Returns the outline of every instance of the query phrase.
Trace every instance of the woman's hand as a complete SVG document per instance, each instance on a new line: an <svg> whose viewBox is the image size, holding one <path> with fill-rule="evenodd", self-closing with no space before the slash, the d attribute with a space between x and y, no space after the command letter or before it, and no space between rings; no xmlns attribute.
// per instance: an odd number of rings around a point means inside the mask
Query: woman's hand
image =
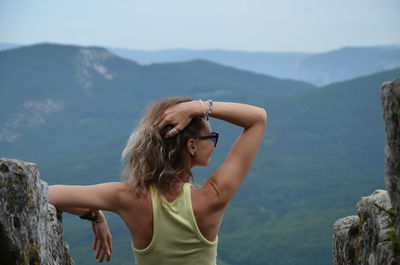
<svg viewBox="0 0 400 265"><path fill-rule="evenodd" d="M187 102L183 102L175 105L168 108L161 117L158 124L158 129L162 129L168 125L175 126L165 134L166 138L172 137L181 131L189 124L193 117L202 115L202 107L200 101L191 101ZM176 132L173 132L175 128Z"/></svg>
<svg viewBox="0 0 400 265"><path fill-rule="evenodd" d="M104 260L105 257L108 262L111 260L112 250L112 238L108 225L107 221L102 211L99 211L100 222L92 222L92 227L94 235L92 249L98 252L96 254L96 260L97 258L101 264Z"/></svg>

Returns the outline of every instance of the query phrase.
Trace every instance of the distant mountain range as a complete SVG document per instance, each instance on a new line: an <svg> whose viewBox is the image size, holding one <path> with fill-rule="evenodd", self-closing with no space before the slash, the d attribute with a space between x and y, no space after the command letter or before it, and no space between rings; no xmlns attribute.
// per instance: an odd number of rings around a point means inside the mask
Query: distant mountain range
<svg viewBox="0 0 400 265"><path fill-rule="evenodd" d="M20 47L24 46L23 45L12 43L0 43L0 51L2 51L14 48Z"/></svg>
<svg viewBox="0 0 400 265"><path fill-rule="evenodd" d="M113 48L109 48L111 51L120 56L134 60L141 64L145 64L176 61L184 61L196 59L206 59L221 64L283 78L287 78L306 81L315 85L320 86L340 81L348 80L354 78L400 67L400 44L399 46L365 47L346 47L341 49L319 54L282 52L249 52L217 50L191 50L187 49L154 51L134 50Z"/></svg>
<svg viewBox="0 0 400 265"><path fill-rule="evenodd" d="M19 150L19 143L23 144L26 136L34 142L44 156L43 144L38 139L45 141L62 137L65 147L63 151L82 145L101 142L108 135L110 126L114 128L114 133L126 134L126 125L131 123L151 101L161 97L177 95L187 95L196 98L209 98L248 102L253 101L257 98L270 99L312 90L315 86L301 81L285 80L228 67L202 60L197 60L181 63L165 63L142 66L132 61L121 58L102 48L88 48L73 46L42 44L8 50L0 52L0 149L9 154L13 154L12 150ZM75 137L94 127L96 127L98 138L92 140L83 138L79 140ZM68 129L54 134L49 132L44 134L39 128L44 127L50 130L67 125ZM109 121L105 122L112 115L120 118ZM241 91L246 91L245 96Z"/></svg>
<svg viewBox="0 0 400 265"><path fill-rule="evenodd" d="M354 204L360 196L369 195L374 189L383 188L383 156L384 134L380 96L380 87L383 82L400 77L399 68L321 87L317 87L303 81L287 80L225 66L204 60L144 65L119 57L103 48L42 44L0 51L0 155L38 163L43 179L51 184L90 184L108 181L118 181L120 168L119 155L132 129L150 102L168 96L184 95L196 98L244 102L267 108L269 118L266 135L251 171L226 212L219 239L218 264L227 265L288 265L331 264L332 223L337 219L354 213ZM90 256L90 228L78 218L64 215L65 235L77 264L96 264L94 257ZM200 183L219 166L240 131L234 126L212 119L213 130L221 132L220 144L213 156L210 168L198 168L193 172ZM129 233L115 215L109 214L115 248L112 264L126 264L133 256L129 247Z"/></svg>
<svg viewBox="0 0 400 265"><path fill-rule="evenodd" d="M305 58L300 62L296 79L306 81L318 85L325 85L340 81L348 80L357 77L364 76L387 70L394 69L400 67L400 45L396 46L368 47L348 47L325 53L312 55Z"/></svg>
<svg viewBox="0 0 400 265"><path fill-rule="evenodd" d="M171 49L167 50L151 51L108 47L107 49L117 55L134 61L143 65L148 65L153 63L180 62L199 59L206 60L220 64L254 72L273 76L281 78L300 80L320 86L350 79L400 67L400 45L393 45L389 46L361 47L345 47L340 49L322 53L275 52L255 52L233 51L217 49L213 50ZM0 44L0 51L3 50L18 47L18 44Z"/></svg>

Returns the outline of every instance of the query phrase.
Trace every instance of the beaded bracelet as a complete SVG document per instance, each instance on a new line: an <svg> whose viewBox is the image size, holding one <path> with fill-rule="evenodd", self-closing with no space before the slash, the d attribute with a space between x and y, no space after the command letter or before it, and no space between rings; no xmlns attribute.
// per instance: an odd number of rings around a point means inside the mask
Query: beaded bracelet
<svg viewBox="0 0 400 265"><path fill-rule="evenodd" d="M209 115L212 113L213 109L213 101L210 99L208 99L207 102L209 103L209 107L208 110L206 114L206 119L209 120Z"/></svg>
<svg viewBox="0 0 400 265"><path fill-rule="evenodd" d="M82 219L85 219L93 222L98 223L102 221L100 218L99 214L99 210L90 209L92 210L90 210L85 214L79 217Z"/></svg>

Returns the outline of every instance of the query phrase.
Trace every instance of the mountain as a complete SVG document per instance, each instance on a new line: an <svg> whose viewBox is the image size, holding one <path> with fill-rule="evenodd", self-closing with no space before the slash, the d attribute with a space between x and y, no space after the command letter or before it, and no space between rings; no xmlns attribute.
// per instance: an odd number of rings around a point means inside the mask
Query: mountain
<svg viewBox="0 0 400 265"><path fill-rule="evenodd" d="M233 265L246 264L280 264L284 265L331 264L332 224L339 218L354 213L354 201L384 186L383 179L383 156L384 134L380 96L380 86L383 82L400 76L400 68L349 81L338 83L315 90L296 95L283 97L260 105L268 109L269 119L265 139L251 171L226 212L219 239L219 256L221 263ZM101 145L60 159L49 159L41 164L41 171L50 183L81 184L91 184L106 181L116 181L120 170L119 157L126 137L112 137ZM209 168L198 168L194 171L197 181L201 183L223 160L239 131L230 126L212 121L214 130L221 132L223 136ZM90 233L83 227L76 228L77 218L68 216L66 223L67 238L73 248L71 252L85 264L90 262L90 258L85 258L84 253L89 253ZM129 247L128 231L115 215L109 215L118 254L114 264L121 264L132 257Z"/></svg>
<svg viewBox="0 0 400 265"><path fill-rule="evenodd" d="M161 97L176 95L186 95L195 98L206 98L249 101L256 97L271 99L314 89L314 85L292 80L284 80L220 65L202 60L198 60L181 63L165 63L142 66L134 62L121 58L102 48L90 48L49 44L41 44L0 52L0 149L2 153L14 156L28 143L31 148L24 154L36 156L45 156L56 153L62 155L73 149L79 150L80 146L92 146L103 142L112 129L114 135L126 135L126 130L149 103ZM48 140L61 143L58 145L47 146L45 151L43 146ZM89 131L96 127L95 135Z"/></svg>
<svg viewBox="0 0 400 265"><path fill-rule="evenodd" d="M353 213L354 201L383 186L383 157L384 133L379 91L382 83L400 76L400 68L318 88L303 82L278 79L235 69L200 60L181 63L167 63L145 66L117 57L105 49L45 44L0 52L0 109L1 133L0 156L17 158L38 163L42 179L51 184L90 184L108 181L118 181L121 167L119 157L132 128L150 101L167 96L184 94L197 97L246 102L267 108L269 118L265 138L251 171L226 212L219 239L219 264L239 265L278 264L286 265L331 264L332 225L335 220ZM87 255L90 251L91 229L76 217L64 215L65 236L70 245L72 255L78 264L95 264L95 258ZM212 119L213 130L221 132L220 142L209 167L194 169L195 178L200 184L221 164L240 130L234 126ZM129 243L128 232L116 215L108 214L114 241L114 257L111 264L125 264L133 259ZM213 94L217 87L227 92ZM7 132L10 140L4 141Z"/></svg>
<svg viewBox="0 0 400 265"><path fill-rule="evenodd" d="M400 67L400 46L380 46L375 47L348 47L320 54L314 54L303 59L300 63L297 79L306 81L318 85L326 85L335 82L351 79L355 77L363 76Z"/></svg>
<svg viewBox="0 0 400 265"><path fill-rule="evenodd" d="M270 75L282 78L296 79L298 68L302 59L312 54L308 53L284 52L256 52L234 51L224 50L220 49L206 50L178 49L161 50L157 51L136 50L117 48L108 47L109 50L122 57L131 59L141 64L146 64L166 62L182 62L192 60L201 59L211 61L220 64L254 72Z"/></svg>
<svg viewBox="0 0 400 265"><path fill-rule="evenodd" d="M336 82L350 79L400 67L400 45L393 45L391 46L361 47L347 47L323 53L265 52L250 52L218 50L201 50L177 49L154 51L134 50L115 48L108 48L113 52L123 57L131 59L141 64L148 64L156 62L168 62L183 61L197 59L204 59L225 65L283 78L302 80L320 86Z"/></svg>
<svg viewBox="0 0 400 265"><path fill-rule="evenodd" d="M149 65L155 63L160 63L183 62L194 60L205 60L227 66L262 74L288 79L301 80L318 86L322 86L337 82L346 80L400 67L400 45L388 45L386 46L362 47L346 47L322 53L280 52L255 52L237 51L217 49L204 50L182 49L170 49L154 51L108 47L106 48L116 55L136 62L142 65ZM0 50L15 48L19 45L15 44L0 43Z"/></svg>
<svg viewBox="0 0 400 265"><path fill-rule="evenodd" d="M383 82L400 77L400 68L369 76L335 84L302 94L283 98L272 102L267 106L269 119L264 145L251 172L239 191L226 215L226 219L231 221L224 224L221 237L223 243L219 249L224 260L231 264L331 264L331 246L332 224L338 218L352 214L354 211L352 203L380 188L384 188L383 175L383 156L385 139L380 98L380 87ZM246 253L238 255L244 248ZM254 246L255 241L259 247Z"/></svg>
<svg viewBox="0 0 400 265"><path fill-rule="evenodd" d="M21 45L13 43L0 43L0 51L2 51L15 48L20 47Z"/></svg>

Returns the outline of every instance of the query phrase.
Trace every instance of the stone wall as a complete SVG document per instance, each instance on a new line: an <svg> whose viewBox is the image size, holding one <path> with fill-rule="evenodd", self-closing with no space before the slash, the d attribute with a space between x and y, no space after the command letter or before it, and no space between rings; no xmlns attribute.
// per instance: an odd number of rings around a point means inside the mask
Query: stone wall
<svg viewBox="0 0 400 265"><path fill-rule="evenodd" d="M337 220L334 224L333 247L333 265L350 265L354 264L369 265L400 265L400 248L399 244L400 240L400 78L391 82L387 82L382 85L381 92L381 97L384 111L383 115L387 139L387 143L384 149L385 157L385 166L384 171L385 177L385 181L388 191L378 190L368 197L362 197L357 204L357 216L351 216Z"/></svg>
<svg viewBox="0 0 400 265"><path fill-rule="evenodd" d="M0 264L43 265L58 264L69 265L74 263L69 255L68 246L64 240L60 214L58 217L56 210L52 205L48 204L47 189L47 183L40 180L38 169L35 164L25 162L17 160L0 158Z"/></svg>

